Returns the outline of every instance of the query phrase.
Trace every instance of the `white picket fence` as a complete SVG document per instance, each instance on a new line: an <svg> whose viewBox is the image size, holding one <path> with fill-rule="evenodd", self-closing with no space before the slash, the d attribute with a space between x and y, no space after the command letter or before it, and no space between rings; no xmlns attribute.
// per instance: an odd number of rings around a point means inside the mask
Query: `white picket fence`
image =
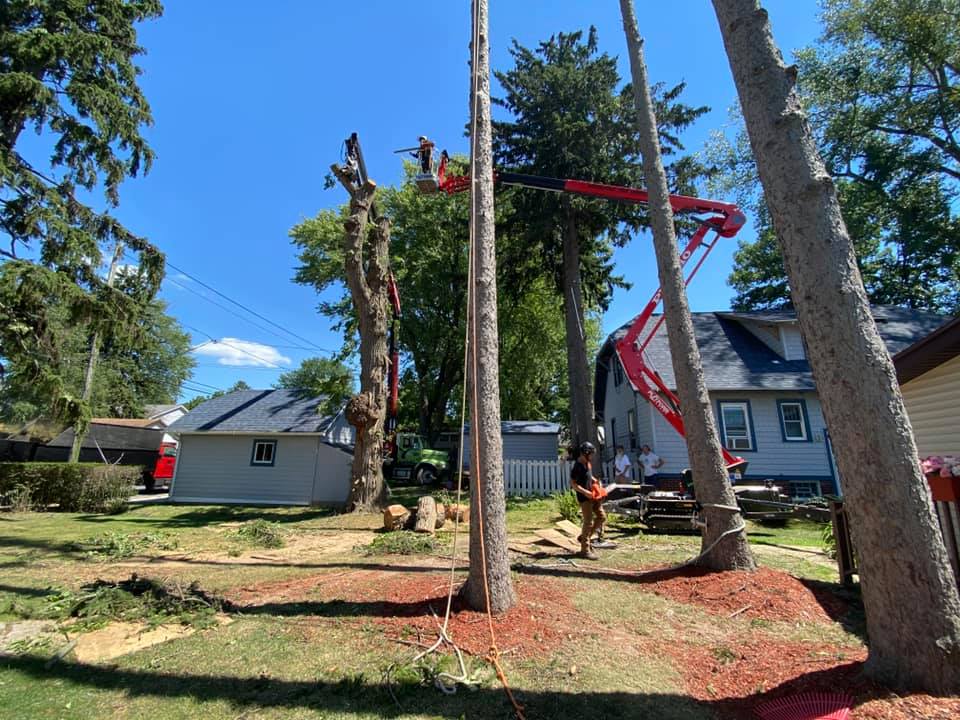
<svg viewBox="0 0 960 720"><path fill-rule="evenodd" d="M572 463L567 461L550 461L506 460L504 464L504 480L506 495L511 496L528 496L549 495L567 490L570 486L569 481Z"/></svg>

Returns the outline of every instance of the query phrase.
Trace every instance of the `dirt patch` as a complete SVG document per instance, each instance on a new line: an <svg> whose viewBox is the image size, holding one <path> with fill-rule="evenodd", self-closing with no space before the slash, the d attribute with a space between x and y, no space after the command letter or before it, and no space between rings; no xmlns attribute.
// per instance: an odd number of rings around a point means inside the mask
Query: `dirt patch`
<svg viewBox="0 0 960 720"><path fill-rule="evenodd" d="M62 636L58 631L55 623L47 620L19 620L0 623L0 653L15 651L20 647L28 647L33 644L52 642L56 639L62 640Z"/></svg>
<svg viewBox="0 0 960 720"><path fill-rule="evenodd" d="M73 651L76 661L84 663L94 663L103 662L163 642L188 636L194 632L194 628L187 626L162 626L150 629L147 625L140 623L118 622L98 630L76 636L77 643Z"/></svg>
<svg viewBox="0 0 960 720"><path fill-rule="evenodd" d="M648 579L642 578L646 590L679 602L697 605L712 613L756 619L793 622L799 621L828 623L846 613L848 606L843 600L825 592L816 592L801 581L784 572L768 568L760 568L752 573L735 571L716 573L697 568L687 568L680 571L651 572Z"/></svg>
<svg viewBox="0 0 960 720"><path fill-rule="evenodd" d="M231 610L247 614L265 611L334 617L377 624L389 637L412 643L430 643L437 637L438 619L443 622L450 576L438 567L434 570L421 564L407 572L376 570L356 570L240 588L227 594ZM557 581L537 578L523 578L515 583L518 603L506 613L493 619L493 626L501 652L524 658L546 656L582 630L582 619L571 600L569 590L563 589ZM486 615L466 608L456 595L463 576L459 573L447 632L462 650L484 657L490 649L490 635Z"/></svg>

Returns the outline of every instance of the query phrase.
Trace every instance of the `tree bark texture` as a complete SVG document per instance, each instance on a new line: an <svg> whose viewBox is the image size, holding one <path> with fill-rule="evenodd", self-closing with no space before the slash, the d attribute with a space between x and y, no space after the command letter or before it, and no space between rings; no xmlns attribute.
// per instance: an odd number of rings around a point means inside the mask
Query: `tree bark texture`
<svg viewBox="0 0 960 720"><path fill-rule="evenodd" d="M825 169L795 89L796 69L786 67L772 37L767 13L753 0L713 0L767 202L782 251L793 298L824 413L833 440L854 541L858 551L862 594L869 633L868 674L896 688L949 692L960 691L960 600L933 512L930 494L919 467L916 447L890 357L876 329L832 180Z"/></svg>
<svg viewBox="0 0 960 720"><path fill-rule="evenodd" d="M703 504L706 523L702 537L702 551L707 551L699 563L714 570L755 569L755 562L747 540L743 520L739 514L716 506L737 507L736 499L729 481L702 368L700 353L695 338L678 251L666 177L662 163L656 124L643 52L643 41L639 33L632 0L621 0L621 9L631 67L644 175L648 186L651 221L669 343L681 406L691 466L696 484L697 499Z"/></svg>
<svg viewBox="0 0 960 720"><path fill-rule="evenodd" d="M473 301L468 318L469 327L468 398L471 410L471 443L470 570L461 594L471 609L501 613L513 606L516 600L510 573L505 515L505 498L500 413L494 198L489 82L489 52L487 22L487 0L478 0L475 6L473 44L475 79L471 101L474 131L471 140L472 174L471 212L474 226L474 236L471 250L474 268L472 283Z"/></svg>
<svg viewBox="0 0 960 720"><path fill-rule="evenodd" d="M565 212L563 235L563 273L565 328L570 404L570 435L575 449L585 442L597 443L595 416L592 388L593 382L589 360L587 355L580 267L580 248L577 224L569 198L563 198L562 202Z"/></svg>
<svg viewBox="0 0 960 720"><path fill-rule="evenodd" d="M350 214L344 224L345 230L343 245L347 282L358 320L361 359L360 392L347 403L345 417L355 429L355 443L347 508L352 511L372 511L382 509L386 502L386 488L382 472L383 428L386 414L388 365L387 334L390 310L387 287L390 228L386 218L371 219L371 209L376 187L371 180L359 188L354 185L351 172L347 168L335 165L331 168L350 195Z"/></svg>

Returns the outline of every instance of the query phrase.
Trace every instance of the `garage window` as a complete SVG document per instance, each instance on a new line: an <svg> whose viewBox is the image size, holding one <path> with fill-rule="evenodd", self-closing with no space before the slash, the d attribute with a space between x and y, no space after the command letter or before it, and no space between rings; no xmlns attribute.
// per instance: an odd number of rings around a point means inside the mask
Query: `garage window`
<svg viewBox="0 0 960 720"><path fill-rule="evenodd" d="M258 466L273 466L275 461L276 449L276 440L254 440L251 462L251 465Z"/></svg>

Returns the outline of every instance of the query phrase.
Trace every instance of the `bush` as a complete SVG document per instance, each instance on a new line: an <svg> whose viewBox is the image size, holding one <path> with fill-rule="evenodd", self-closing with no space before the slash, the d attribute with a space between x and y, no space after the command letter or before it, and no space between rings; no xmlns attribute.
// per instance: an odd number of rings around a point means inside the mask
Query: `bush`
<svg viewBox="0 0 960 720"><path fill-rule="evenodd" d="M9 503L24 506L24 498L28 498L27 504L36 509L45 510L55 504L61 512L80 512L115 513L126 510L129 497L134 493L134 486L142 472L141 466L124 466L89 463L30 462L26 463L0 463L0 495Z"/></svg>
<svg viewBox="0 0 960 720"><path fill-rule="evenodd" d="M580 513L580 508L577 496L574 491L567 491L569 492L559 493L554 496L556 501L557 509L562 518L569 521L574 522L578 521Z"/></svg>

